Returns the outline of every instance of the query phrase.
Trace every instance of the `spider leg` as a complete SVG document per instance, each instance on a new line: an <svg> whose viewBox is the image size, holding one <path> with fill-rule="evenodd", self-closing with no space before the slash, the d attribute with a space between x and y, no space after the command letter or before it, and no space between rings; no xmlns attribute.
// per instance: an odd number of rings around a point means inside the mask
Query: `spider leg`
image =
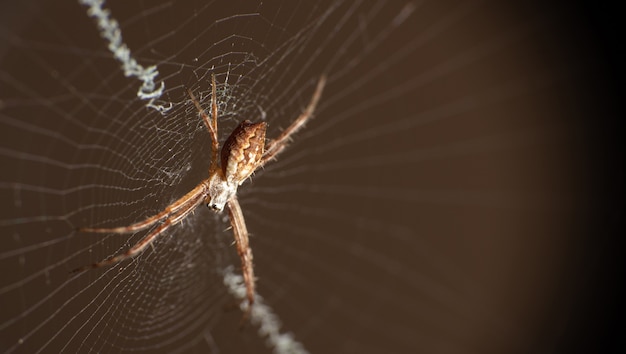
<svg viewBox="0 0 626 354"><path fill-rule="evenodd" d="M218 109L216 101L216 90L215 75L212 73L212 121L208 116L191 90L187 88L187 91L191 99L203 120L205 125L209 131L212 143L211 148L211 165L209 173L210 175L217 169L217 165L219 149L218 131L217 122Z"/></svg>
<svg viewBox="0 0 626 354"><path fill-rule="evenodd" d="M78 228L78 231L97 233L131 233L148 228L163 219L167 218L167 217L188 205L191 200L195 200L197 197L205 194L208 188L208 181L204 181L199 184L191 191L170 205L161 212L142 221L126 226L110 228Z"/></svg>
<svg viewBox="0 0 626 354"><path fill-rule="evenodd" d="M213 73L211 76L212 92L212 96L211 103L212 111L213 125L215 132L216 136L217 134L218 128L217 123L218 111L216 93L216 85L215 76ZM217 141L217 137L215 140ZM217 142L216 145L218 145Z"/></svg>
<svg viewBox="0 0 626 354"><path fill-rule="evenodd" d="M232 227L238 254L241 260L243 277L246 288L246 295L248 302L248 307L246 311L246 317L250 312L254 302L255 292L255 280L253 266L253 255L249 243L248 232L240 205L235 195L228 201L228 209L230 222Z"/></svg>
<svg viewBox="0 0 626 354"><path fill-rule="evenodd" d="M210 117L209 117L201 106L198 100L190 89L187 89L187 92L199 113L202 119L210 134L212 139L217 137L217 133L211 121Z"/></svg>
<svg viewBox="0 0 626 354"><path fill-rule="evenodd" d="M321 96L326 83L326 76L322 75L318 81L316 88L307 107L296 120L275 139L268 142L265 147L265 152L258 166L259 167L263 166L281 152L282 152L287 145L292 135L301 129L312 116Z"/></svg>
<svg viewBox="0 0 626 354"><path fill-rule="evenodd" d="M96 268L113 265L135 256L143 251L147 247L159 236L170 227L177 224L195 209L203 200L202 195L198 194L195 199L189 200L185 207L169 217L160 225L124 253L110 257L100 262L84 266L73 270L72 273L77 273Z"/></svg>

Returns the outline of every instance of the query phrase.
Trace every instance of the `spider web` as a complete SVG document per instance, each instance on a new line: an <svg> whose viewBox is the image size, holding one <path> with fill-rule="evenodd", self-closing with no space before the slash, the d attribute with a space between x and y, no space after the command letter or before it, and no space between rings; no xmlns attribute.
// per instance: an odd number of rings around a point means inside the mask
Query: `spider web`
<svg viewBox="0 0 626 354"><path fill-rule="evenodd" d="M571 29L573 14L557 24L532 5L453 1L173 1L156 3L145 1L22 1L0 5L0 162L1 239L0 350L11 352L315 352L370 353L430 352L508 352L515 348L552 351L569 304L554 305L554 299L575 288L569 277L561 277L579 248L566 246L566 239L586 224L571 222L573 215L585 215L584 162L573 163L583 130L576 115L583 103L584 59L571 59L578 50L559 29ZM268 139L276 136L296 118L308 102L319 76L327 74L328 83L314 118L279 158L266 166L241 187L238 194L251 236L261 306L251 321L242 327L238 301L243 298L239 264L227 218L202 207L163 235L141 255L114 266L71 276L71 270L125 251L146 234L92 234L75 232L76 228L124 226L156 214L208 176L211 140L185 90L190 88L208 108L211 73L216 75L221 142L242 119L268 121Z"/></svg>

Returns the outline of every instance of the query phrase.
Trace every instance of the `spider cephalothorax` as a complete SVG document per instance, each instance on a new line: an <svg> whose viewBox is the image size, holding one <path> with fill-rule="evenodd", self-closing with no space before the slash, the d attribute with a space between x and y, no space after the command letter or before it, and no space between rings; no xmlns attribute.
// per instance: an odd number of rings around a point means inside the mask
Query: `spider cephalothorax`
<svg viewBox="0 0 626 354"><path fill-rule="evenodd" d="M249 312L254 302L255 290L255 281L252 260L252 252L249 246L248 233L242 211L236 196L237 188L257 170L283 151L292 135L304 126L311 117L319 100L326 81L325 75L320 78L309 104L301 115L275 139L265 142L266 122L255 123L245 120L238 125L224 143L218 159L219 144L218 137L216 91L215 77L212 76L211 118L204 110L192 92L188 90L189 95L209 131L211 139L211 162L208 178L199 183L194 189L168 206L161 212L142 221L126 226L110 228L79 228L78 231L98 233L132 233L155 226L148 234L124 253L110 257L100 262L78 268L74 272L111 265L132 257L140 253L168 228L180 222L199 205L204 203L215 212L220 212L227 206L238 254L241 260Z"/></svg>

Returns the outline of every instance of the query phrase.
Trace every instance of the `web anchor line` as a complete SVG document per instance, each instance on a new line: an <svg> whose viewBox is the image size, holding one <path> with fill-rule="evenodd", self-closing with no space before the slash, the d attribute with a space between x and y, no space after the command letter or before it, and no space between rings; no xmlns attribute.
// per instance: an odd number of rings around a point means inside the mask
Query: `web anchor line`
<svg viewBox="0 0 626 354"><path fill-rule="evenodd" d="M222 270L223 280L230 294L241 301L240 307L243 312L250 314L250 321L253 325L258 327L258 335L266 338L266 343L272 350L274 354L309 354L305 347L295 339L293 334L289 332L281 333L282 324L278 317L270 306L265 303L262 297L257 294L254 304L250 305L246 300L246 289L243 276L235 273L233 267L229 266ZM247 306L252 306L251 310Z"/></svg>
<svg viewBox="0 0 626 354"><path fill-rule="evenodd" d="M102 38L108 41L108 49L113 55L115 59L121 63L126 77L135 77L140 80L142 84L137 93L137 97L143 100L148 100L146 107L153 109L163 114L172 108L173 104L169 101L167 105L155 104L156 100L160 98L163 92L165 86L163 80L157 85L154 80L159 73L155 65L145 68L136 61L132 56L129 48L122 40L122 34L117 21L111 17L110 10L103 8L104 0L79 0L80 4L88 6L87 15L95 19Z"/></svg>

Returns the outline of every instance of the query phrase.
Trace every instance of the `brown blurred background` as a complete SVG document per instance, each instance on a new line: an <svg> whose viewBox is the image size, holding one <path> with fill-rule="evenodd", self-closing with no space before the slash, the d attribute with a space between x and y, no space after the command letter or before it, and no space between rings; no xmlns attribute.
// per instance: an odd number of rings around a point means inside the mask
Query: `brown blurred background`
<svg viewBox="0 0 626 354"><path fill-rule="evenodd" d="M289 124L307 102L316 79L325 71L330 79L315 118L281 157L240 189L240 200L251 232L259 293L281 319L284 332L291 332L311 353L564 353L623 352L624 312L622 297L623 153L621 144L624 90L624 41L618 7L581 2L351 2L333 1L294 4L290 2L106 2L123 29L123 38L141 63L157 65L166 89L163 99L176 104L166 117L148 109L134 95L140 83L124 77L83 7L73 2L33 1L0 5L0 206L2 211L0 241L0 349L18 352L186 352L257 353L270 352L254 326L238 327L241 316L221 280L220 270L239 263L225 221L202 208L135 261L71 278L68 271L125 249L143 234L109 236L77 234L74 228L88 224L124 225L156 213L207 176L209 139L183 93L186 86L206 96L210 72L215 72L222 91L222 140L241 119L258 119L265 112L271 138Z"/></svg>

